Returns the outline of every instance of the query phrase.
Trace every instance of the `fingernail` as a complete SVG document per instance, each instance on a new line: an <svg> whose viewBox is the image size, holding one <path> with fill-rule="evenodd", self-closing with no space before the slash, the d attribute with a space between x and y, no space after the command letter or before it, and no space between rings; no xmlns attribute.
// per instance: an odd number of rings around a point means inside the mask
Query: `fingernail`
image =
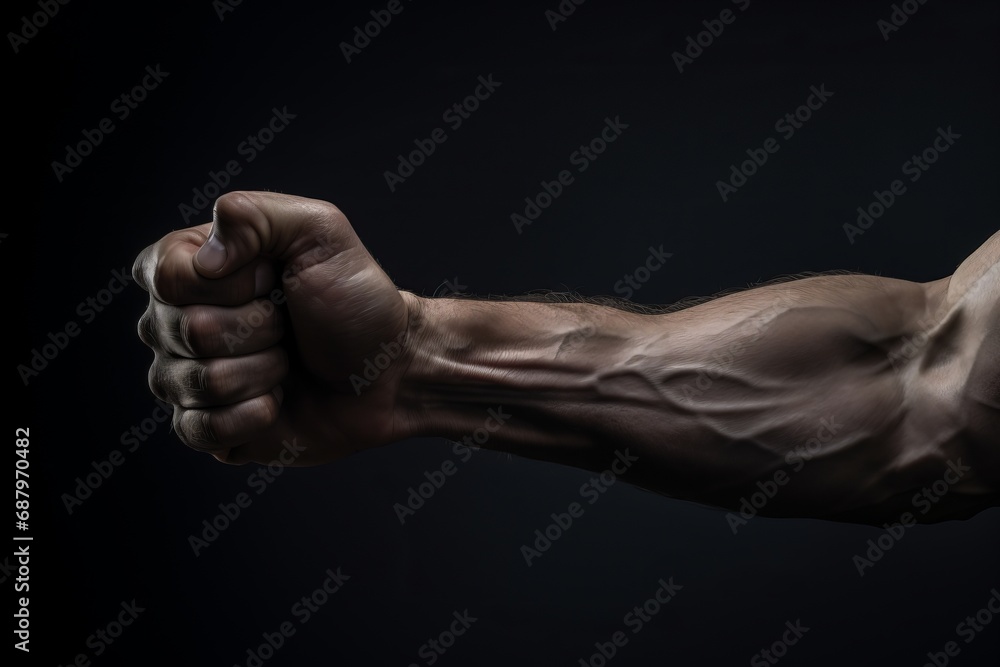
<svg viewBox="0 0 1000 667"><path fill-rule="evenodd" d="M213 272L219 271L223 266L227 257L227 251L225 245L217 237L213 231L208 240L199 250L196 257L199 264L208 271Z"/></svg>

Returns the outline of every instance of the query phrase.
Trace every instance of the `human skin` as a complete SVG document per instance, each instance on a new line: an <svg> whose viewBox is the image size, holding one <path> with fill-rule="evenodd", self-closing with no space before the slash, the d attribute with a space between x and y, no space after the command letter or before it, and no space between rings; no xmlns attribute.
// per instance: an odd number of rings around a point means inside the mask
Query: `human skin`
<svg viewBox="0 0 1000 667"><path fill-rule="evenodd" d="M987 241L950 276L924 283L863 275L824 275L762 286L672 312L647 314L596 304L425 298L397 288L361 243L345 216L330 203L275 193L237 191L218 198L212 223L173 232L140 253L133 270L137 283L150 293L150 306L139 322L139 337L155 351L148 382L155 396L174 404L174 429L184 444L229 463L284 461L306 466L333 461L362 450L417 436L438 436L459 440L484 427L490 435L482 446L595 471L606 470L622 451L635 461L621 478L664 495L730 509L767 487L762 515L825 518L875 524L899 520L905 512L924 522L966 517L999 503L1000 474L1000 232Z"/></svg>

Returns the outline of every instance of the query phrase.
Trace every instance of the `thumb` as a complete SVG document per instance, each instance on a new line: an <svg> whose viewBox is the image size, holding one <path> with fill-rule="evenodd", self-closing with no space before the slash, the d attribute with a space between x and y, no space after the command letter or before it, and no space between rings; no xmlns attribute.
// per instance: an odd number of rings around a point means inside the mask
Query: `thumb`
<svg viewBox="0 0 1000 667"><path fill-rule="evenodd" d="M213 211L213 225L208 239L194 256L194 264L198 272L206 278L220 278L230 274L261 256L278 261L285 261L320 244L326 246L334 240L334 247L344 247L344 241L356 237L340 211L327 202L271 192L230 192L217 198Z"/></svg>

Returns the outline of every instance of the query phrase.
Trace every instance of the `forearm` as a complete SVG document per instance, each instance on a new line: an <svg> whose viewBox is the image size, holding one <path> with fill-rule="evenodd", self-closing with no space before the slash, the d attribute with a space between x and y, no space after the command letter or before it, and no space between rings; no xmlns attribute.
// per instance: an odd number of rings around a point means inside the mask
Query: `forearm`
<svg viewBox="0 0 1000 667"><path fill-rule="evenodd" d="M904 341L926 317L930 307L908 282L859 283L845 299L846 280L814 280L811 285L793 284L749 291L692 309L664 315L643 315L591 304L477 301L460 299L420 299L414 328L414 353L398 400L413 434L463 438L487 426L484 446L592 470L603 470L625 449L639 461L624 475L627 480L660 493L730 508L777 478L781 489L762 514L828 516L846 513L885 515L889 499L933 481L957 451L943 424L924 429L927 440L918 442L901 427L901 417L921 408L905 395L899 370L886 361L894 341ZM873 315L870 301L890 289L900 314L883 306ZM496 428L496 409L511 416Z"/></svg>
<svg viewBox="0 0 1000 667"><path fill-rule="evenodd" d="M641 462L630 469L625 479L664 494L722 506L736 506L742 494L753 493L755 480L764 480L785 464L787 455L817 433L825 437L824 447L832 447L826 427L836 428L843 418L798 385L815 378L808 374L767 377L759 367L803 317L824 317L782 289L746 293L725 303L664 315L641 315L598 305L423 299L415 328L414 353L400 399L420 434L461 439L483 425L487 409L502 406L512 417L483 446L592 470L606 469L618 450L626 449ZM825 485L846 484L848 457L827 469ZM783 505L802 504L795 491L774 501L770 511L780 512ZM835 504L831 499L813 498L810 509L820 512L824 503ZM875 467L870 451L865 461L868 471Z"/></svg>
<svg viewBox="0 0 1000 667"><path fill-rule="evenodd" d="M415 351L400 400L412 416L416 433L460 439L482 427L489 408L501 407L512 416L491 434L487 446L534 458L557 461L585 468L606 467L616 445L628 440L648 436L657 423L649 423L630 436L629 421L646 411L662 409L655 388L643 385L648 363L636 359L641 349L661 347L662 332L656 329L657 318L581 303L492 302L454 299L422 299L415 331ZM616 412L627 421L620 422L611 414Z"/></svg>

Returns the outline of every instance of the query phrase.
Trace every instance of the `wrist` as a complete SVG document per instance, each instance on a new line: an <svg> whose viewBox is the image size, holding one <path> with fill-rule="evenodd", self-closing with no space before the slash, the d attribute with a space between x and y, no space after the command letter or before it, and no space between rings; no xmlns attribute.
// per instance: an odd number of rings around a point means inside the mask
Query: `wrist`
<svg viewBox="0 0 1000 667"><path fill-rule="evenodd" d="M402 372L399 376L394 389L394 396L392 404L393 442L423 435L425 431L423 410L419 402L414 400L414 366L425 362L426 354L426 322L425 305L428 299L404 290L398 290L405 305L407 313L407 321L404 341L405 359Z"/></svg>
<svg viewBox="0 0 1000 667"><path fill-rule="evenodd" d="M411 293L401 291L408 313L407 343L408 361L398 386L395 403L398 423L402 424L402 437L447 437L459 439L467 421L462 416L471 401L464 401L461 395L465 384L472 381L470 365L461 363L458 358L463 350L469 358L477 356L480 345L465 331L460 321L468 314L463 307L473 303L454 299L421 297Z"/></svg>

